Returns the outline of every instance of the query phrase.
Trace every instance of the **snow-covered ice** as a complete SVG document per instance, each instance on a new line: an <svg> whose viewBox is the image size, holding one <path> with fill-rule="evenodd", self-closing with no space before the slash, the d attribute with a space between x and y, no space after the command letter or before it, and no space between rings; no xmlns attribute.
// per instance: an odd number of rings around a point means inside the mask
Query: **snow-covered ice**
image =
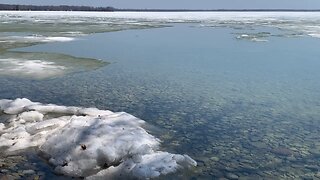
<svg viewBox="0 0 320 180"><path fill-rule="evenodd" d="M6 75L10 74L12 75L24 77L36 77L40 79L51 77L63 74L67 68L67 67L59 65L53 62L41 60L36 60L16 59L0 59L0 75Z"/></svg>
<svg viewBox="0 0 320 180"><path fill-rule="evenodd" d="M51 11L1 11L0 15L17 19L32 19L39 20L38 17L56 17L60 18L77 17L107 17L112 18L135 19L168 19L191 20L196 20L215 19L219 18L224 19L231 19L256 18L268 18L271 20L278 17L297 18L301 19L305 18L309 18L320 17L320 12L80 12L72 11L74 12L66 11L61 12Z"/></svg>
<svg viewBox="0 0 320 180"><path fill-rule="evenodd" d="M36 25L58 24L61 31L55 30L60 33L54 35L63 37L76 36L73 34L64 33L64 32L75 31L82 35L95 32L106 32L114 30L118 30L132 28L146 27L151 25L156 26L163 25L169 23L199 23L205 27L228 26L259 26L272 27L302 33L307 36L315 37L319 37L320 31L320 12L57 12L39 11L35 12L23 11L0 11L0 23L5 22L7 26L12 28L11 23L25 24L26 21ZM60 40L67 40L67 39L56 37L51 38L49 37L41 41ZM68 28L71 23L75 29ZM41 26L34 27L38 30Z"/></svg>
<svg viewBox="0 0 320 180"><path fill-rule="evenodd" d="M74 39L75 38L67 37L36 37L37 40L41 42L64 42L73 41ZM34 37L25 37L25 39L30 38L36 38Z"/></svg>
<svg viewBox="0 0 320 180"><path fill-rule="evenodd" d="M53 78L72 73L77 72L81 72L85 71L92 70L102 67L108 64L107 62L100 60L88 58L84 58L55 53L35 52L27 52L11 51L0 53L0 76L15 77L29 79L42 79Z"/></svg>
<svg viewBox="0 0 320 180"><path fill-rule="evenodd" d="M59 37L55 36L49 37L51 36L33 35L29 35L31 36L10 36L0 37L0 40L4 42L19 43L31 43L54 42L63 42L72 41L76 39L72 37Z"/></svg>
<svg viewBox="0 0 320 180"><path fill-rule="evenodd" d="M175 172L180 169L196 166L196 162L187 155L172 154L167 152L158 151L160 140L148 133L143 127L144 121L124 112L114 112L92 108L69 107L50 104L44 104L32 102L26 98L13 100L0 100L0 145L1 149L5 149L4 153L9 154L24 151L31 147L39 149L43 157L47 158L54 167L55 171L62 174L75 177L88 177L88 179L102 179L126 177L144 178L151 178Z"/></svg>

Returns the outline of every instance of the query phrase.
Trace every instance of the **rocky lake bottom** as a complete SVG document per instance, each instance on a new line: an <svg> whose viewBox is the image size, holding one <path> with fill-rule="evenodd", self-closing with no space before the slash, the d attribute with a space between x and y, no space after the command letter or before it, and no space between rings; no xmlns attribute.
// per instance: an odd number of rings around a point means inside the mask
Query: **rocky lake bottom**
<svg viewBox="0 0 320 180"><path fill-rule="evenodd" d="M115 112L125 111L148 122L149 132L161 140L161 150L182 154L187 154L198 163L197 167L185 172L168 175L163 179L316 179L320 179L320 112L319 53L320 40L314 36L316 27L310 28L311 24L317 24L318 18L303 21L273 19L217 20L195 21L174 22L142 20L118 21L110 19L108 24L102 24L106 19L91 21L90 28L84 29L84 19L67 19L55 30L33 21L36 26L25 24L16 16L8 20L16 23L0 25L0 41L8 41L0 45L0 64L6 62L1 59L47 60L70 70L48 77L36 78L32 75L16 74L0 72L0 99L12 99L25 97L35 102L48 103L69 106L94 107L111 110ZM0 177L18 179L46 179L51 178L70 179L68 177L55 174L51 166L37 155L35 149L29 151L0 158ZM34 36L67 37L76 39L69 41L51 40L40 38L31 41L16 37ZM69 27L67 21L77 20L75 26ZM21 33L22 26L28 30ZM71 28L78 32L70 34ZM50 24L50 18L43 18Z"/></svg>

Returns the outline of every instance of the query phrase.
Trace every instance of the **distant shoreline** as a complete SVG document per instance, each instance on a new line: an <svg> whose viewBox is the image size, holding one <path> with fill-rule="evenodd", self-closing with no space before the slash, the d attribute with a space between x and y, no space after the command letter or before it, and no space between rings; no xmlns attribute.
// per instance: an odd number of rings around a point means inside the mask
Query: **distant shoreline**
<svg viewBox="0 0 320 180"><path fill-rule="evenodd" d="M172 9L117 9L116 12L122 12L120 11L129 12L320 12L320 8L319 10L299 10L281 9L222 9L204 10L196 10L190 9L185 10L181 9L176 10Z"/></svg>
<svg viewBox="0 0 320 180"><path fill-rule="evenodd" d="M78 11L101 12L320 12L320 9L120 9L109 6L110 7L102 7L80 6L73 6L61 5L57 6L31 5L6 4L0 4L0 11Z"/></svg>

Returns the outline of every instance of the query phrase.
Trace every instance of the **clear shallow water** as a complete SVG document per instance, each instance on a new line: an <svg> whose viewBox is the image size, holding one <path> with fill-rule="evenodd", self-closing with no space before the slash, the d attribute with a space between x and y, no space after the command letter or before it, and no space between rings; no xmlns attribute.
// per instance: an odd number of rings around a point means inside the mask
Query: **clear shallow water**
<svg viewBox="0 0 320 180"><path fill-rule="evenodd" d="M84 37L77 41L39 45L21 49L25 51L56 52L81 57L103 59L112 63L99 69L46 80L31 80L0 77L0 98L26 97L34 101L79 106L94 106L115 111L125 111L145 120L159 129L155 133L163 142L163 148L172 152L188 154L198 162L199 166L190 173L190 177L200 178L239 177L262 178L290 178L315 177L320 167L319 158L320 153L319 134L320 101L319 64L319 39L308 37L289 38L272 36L267 38L269 42L254 42L236 39L233 33L241 33L245 31L226 28L194 27L187 25L177 25L169 28L134 30L96 34ZM262 28L261 30L277 33L276 29Z"/></svg>

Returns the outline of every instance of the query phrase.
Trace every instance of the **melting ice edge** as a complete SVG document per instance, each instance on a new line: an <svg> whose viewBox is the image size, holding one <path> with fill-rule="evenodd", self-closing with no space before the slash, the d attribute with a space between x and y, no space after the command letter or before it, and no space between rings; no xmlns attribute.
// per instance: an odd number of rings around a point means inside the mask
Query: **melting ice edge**
<svg viewBox="0 0 320 180"><path fill-rule="evenodd" d="M14 154L28 149L32 147L38 148L43 157L47 158L54 168L56 172L69 176L76 177L85 177L89 179L122 178L130 177L139 178L151 178L175 172L180 169L186 168L190 168L197 165L195 161L187 155L180 155L159 151L160 140L148 133L141 126L146 122L124 112L114 112L92 108L69 107L50 104L43 104L24 99L7 100L7 99L0 100L0 147L5 149L6 154Z"/></svg>

